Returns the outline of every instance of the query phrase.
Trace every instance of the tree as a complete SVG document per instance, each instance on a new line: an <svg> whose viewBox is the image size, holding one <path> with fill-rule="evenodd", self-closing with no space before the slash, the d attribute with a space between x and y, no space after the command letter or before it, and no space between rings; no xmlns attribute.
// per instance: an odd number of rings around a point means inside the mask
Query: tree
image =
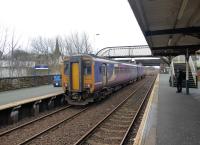
<svg viewBox="0 0 200 145"><path fill-rule="evenodd" d="M52 58L51 55L53 51L53 49L55 45L55 41L52 39L50 39L44 38L40 36L40 37L33 39L31 43L32 50L32 53L36 54L35 55L35 61L39 64L47 64L47 65L52 62Z"/></svg>
<svg viewBox="0 0 200 145"><path fill-rule="evenodd" d="M85 32L81 34L77 33L72 34L68 36L64 36L64 37L59 39L61 47L60 46L62 54L67 55L77 54L82 53L88 54L91 53L92 49L91 45L89 41L89 37Z"/></svg>
<svg viewBox="0 0 200 145"><path fill-rule="evenodd" d="M7 45L8 31L8 29L6 28L2 28L4 27L0 28L0 61L2 59L5 52L5 49Z"/></svg>
<svg viewBox="0 0 200 145"><path fill-rule="evenodd" d="M12 77L13 76L14 68L15 67L17 66L14 66L14 60L13 53L14 55L14 50L19 49L20 49L19 40L20 39L16 37L14 29L11 35L11 38L8 42L8 48L11 53L10 57L9 58L9 65L10 67L9 72L9 76Z"/></svg>

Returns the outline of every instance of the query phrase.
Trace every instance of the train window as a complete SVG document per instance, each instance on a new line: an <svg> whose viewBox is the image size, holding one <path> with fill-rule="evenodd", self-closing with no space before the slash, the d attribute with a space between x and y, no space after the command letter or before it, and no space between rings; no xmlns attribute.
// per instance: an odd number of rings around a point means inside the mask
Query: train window
<svg viewBox="0 0 200 145"><path fill-rule="evenodd" d="M91 65L90 61L85 61L84 64L84 75L91 75Z"/></svg>
<svg viewBox="0 0 200 145"><path fill-rule="evenodd" d="M63 64L65 65L64 70L65 75L69 75L69 64L70 63L66 62Z"/></svg>

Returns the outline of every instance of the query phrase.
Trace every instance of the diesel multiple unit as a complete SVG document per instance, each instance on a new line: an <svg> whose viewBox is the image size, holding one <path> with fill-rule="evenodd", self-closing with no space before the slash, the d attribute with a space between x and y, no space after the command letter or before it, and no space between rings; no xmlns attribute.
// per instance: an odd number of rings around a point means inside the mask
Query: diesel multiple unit
<svg viewBox="0 0 200 145"><path fill-rule="evenodd" d="M122 86L132 82L143 77L144 75L144 67L132 64L119 62L88 55L75 55L73 56L66 57L63 63L62 68L62 85L65 93L65 97L69 104L79 105L83 105L87 104L96 100L100 100L101 99L122 87Z"/></svg>

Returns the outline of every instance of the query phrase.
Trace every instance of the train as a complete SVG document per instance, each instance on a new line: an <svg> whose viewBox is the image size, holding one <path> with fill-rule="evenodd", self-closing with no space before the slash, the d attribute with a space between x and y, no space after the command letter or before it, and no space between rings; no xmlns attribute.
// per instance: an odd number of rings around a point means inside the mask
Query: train
<svg viewBox="0 0 200 145"><path fill-rule="evenodd" d="M62 86L64 91L65 99L69 104L76 105L85 105L102 99L114 92L118 90L122 87L144 77L145 73L144 66L128 63L123 63L118 61L110 60L91 55L83 54L75 55L65 57L61 67L62 82Z"/></svg>

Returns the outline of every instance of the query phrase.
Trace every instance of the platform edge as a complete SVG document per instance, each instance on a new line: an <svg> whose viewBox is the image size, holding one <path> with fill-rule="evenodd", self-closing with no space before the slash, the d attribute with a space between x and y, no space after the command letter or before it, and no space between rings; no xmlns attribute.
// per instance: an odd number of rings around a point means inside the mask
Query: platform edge
<svg viewBox="0 0 200 145"><path fill-rule="evenodd" d="M145 110L142 121L139 128L133 145L155 145L156 143L156 132L157 114L157 109L158 95L159 83L160 79L160 75L158 74L153 88L150 96L149 101Z"/></svg>

